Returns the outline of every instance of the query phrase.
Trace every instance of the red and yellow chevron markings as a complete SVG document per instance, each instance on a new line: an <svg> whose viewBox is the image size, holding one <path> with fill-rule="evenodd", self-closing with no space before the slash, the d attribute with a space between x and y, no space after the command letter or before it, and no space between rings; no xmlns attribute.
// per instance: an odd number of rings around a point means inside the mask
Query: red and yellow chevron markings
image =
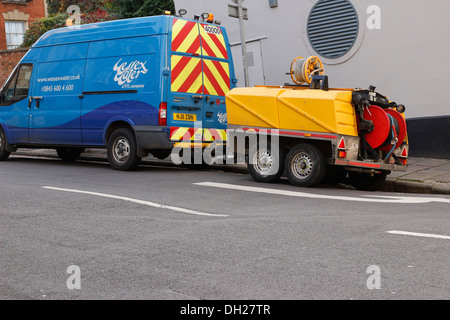
<svg viewBox="0 0 450 320"><path fill-rule="evenodd" d="M207 129L187 127L171 127L170 137L171 141L202 141L206 142L221 141L226 141L227 137L226 130L222 129Z"/></svg>
<svg viewBox="0 0 450 320"><path fill-rule="evenodd" d="M228 54L226 45L224 37L220 27L204 24L200 24L200 30L201 42L203 50L202 55L207 56L215 58L228 59Z"/></svg>
<svg viewBox="0 0 450 320"><path fill-rule="evenodd" d="M173 55L171 59L172 70L171 83L172 81L171 90L174 92L191 93L195 93L199 94L203 93L202 65L202 62L200 58L194 58L185 56L181 56Z"/></svg>
<svg viewBox="0 0 450 320"><path fill-rule="evenodd" d="M202 139L202 134L203 130L202 128L182 127L171 127L171 130L170 137L172 141L201 141Z"/></svg>
<svg viewBox="0 0 450 320"><path fill-rule="evenodd" d="M186 93L203 93L202 62L200 58L185 56L172 55L171 61L172 71L172 76L171 80L172 84L172 91ZM172 51L183 53L201 55L201 50L198 23L179 19L173 19L172 36Z"/></svg>
<svg viewBox="0 0 450 320"><path fill-rule="evenodd" d="M218 141L226 141L227 139L227 135L226 130L220 129L204 129L203 137L203 141L209 141L207 142Z"/></svg>
<svg viewBox="0 0 450 320"><path fill-rule="evenodd" d="M179 19L173 19L172 36L172 51L184 53L195 54L201 55L200 37L199 36L198 23L192 21L188 21Z"/></svg>
<svg viewBox="0 0 450 320"><path fill-rule="evenodd" d="M204 59L203 67L204 77L204 93L210 95L224 96L230 89L230 73L229 64L226 62L216 61Z"/></svg>

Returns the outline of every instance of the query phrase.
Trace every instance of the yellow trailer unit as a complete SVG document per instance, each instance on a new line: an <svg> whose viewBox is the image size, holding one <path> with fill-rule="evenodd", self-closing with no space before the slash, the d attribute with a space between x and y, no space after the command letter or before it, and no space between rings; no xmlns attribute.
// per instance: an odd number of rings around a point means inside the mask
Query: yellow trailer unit
<svg viewBox="0 0 450 320"><path fill-rule="evenodd" d="M310 77L311 86L259 86L251 88L235 88L226 95L229 134L228 142L232 143L236 153L242 153L237 147L235 140L246 140L245 151L249 172L256 181L271 182L279 178L285 173L291 183L298 186L316 186L326 179L328 183L348 181L355 187L362 190L378 190L391 171L406 171L407 165L408 147L403 105L398 105L376 92L374 86L367 90L339 89L328 89L328 77L321 75Z"/></svg>

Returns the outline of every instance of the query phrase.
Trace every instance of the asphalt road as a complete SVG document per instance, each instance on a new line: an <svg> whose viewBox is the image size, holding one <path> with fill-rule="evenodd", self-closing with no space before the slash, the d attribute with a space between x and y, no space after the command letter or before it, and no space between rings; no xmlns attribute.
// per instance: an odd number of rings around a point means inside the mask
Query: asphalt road
<svg viewBox="0 0 450 320"><path fill-rule="evenodd" d="M214 171L197 171L174 167L142 167L133 173L112 171L106 163L84 162L68 164L56 160L13 157L9 161L0 163L0 299L145 299L174 300L183 299L230 300L383 299L450 299L450 196L368 193L325 186L314 189L296 188L283 181L276 184L258 184L247 175Z"/></svg>

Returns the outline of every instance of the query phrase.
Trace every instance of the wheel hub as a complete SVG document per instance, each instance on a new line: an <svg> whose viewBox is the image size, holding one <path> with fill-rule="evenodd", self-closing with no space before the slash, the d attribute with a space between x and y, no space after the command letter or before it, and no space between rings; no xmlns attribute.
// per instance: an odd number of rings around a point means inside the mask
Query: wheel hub
<svg viewBox="0 0 450 320"><path fill-rule="evenodd" d="M269 150L259 150L255 156L254 160L254 164L255 168L260 174L265 174L269 173L272 167L273 163L273 159L271 154Z"/></svg>
<svg viewBox="0 0 450 320"><path fill-rule="evenodd" d="M270 166L270 161L267 155L262 155L260 158L259 162L261 167L265 167L264 168L268 166L269 164Z"/></svg>
<svg viewBox="0 0 450 320"><path fill-rule="evenodd" d="M114 144L114 151L113 155L116 161L122 163L126 162L130 154L130 145L127 139L123 138L118 138Z"/></svg>
<svg viewBox="0 0 450 320"><path fill-rule="evenodd" d="M311 159L309 156L302 154L304 155L297 155L293 162L292 163L293 169L292 171L296 177L300 179L304 179L308 177L311 173L313 168L313 164Z"/></svg>

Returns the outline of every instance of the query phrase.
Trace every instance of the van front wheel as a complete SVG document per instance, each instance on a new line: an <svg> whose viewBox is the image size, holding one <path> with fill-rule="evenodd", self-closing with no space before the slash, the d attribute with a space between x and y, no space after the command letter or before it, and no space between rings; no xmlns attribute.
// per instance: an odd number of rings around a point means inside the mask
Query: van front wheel
<svg viewBox="0 0 450 320"><path fill-rule="evenodd" d="M6 134L4 132L0 127L0 161L6 161L9 157L11 153L6 150L7 142Z"/></svg>
<svg viewBox="0 0 450 320"><path fill-rule="evenodd" d="M137 168L141 160L141 158L137 156L137 145L134 133L129 129L125 128L121 128L113 132L108 141L107 148L107 154L109 162L112 168L116 170L125 171L129 171Z"/></svg>

